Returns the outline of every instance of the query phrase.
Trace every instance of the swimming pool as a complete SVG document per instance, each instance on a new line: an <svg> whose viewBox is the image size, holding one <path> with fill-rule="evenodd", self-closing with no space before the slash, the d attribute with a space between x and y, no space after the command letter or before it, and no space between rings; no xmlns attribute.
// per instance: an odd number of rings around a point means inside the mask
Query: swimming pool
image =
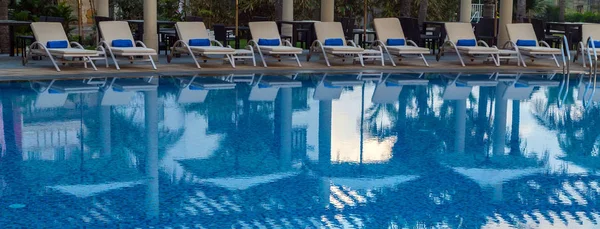
<svg viewBox="0 0 600 229"><path fill-rule="evenodd" d="M562 75L544 74L453 73L449 74L397 73L312 73L287 75L158 76L136 79L117 78L58 81L14 82L0 84L1 111L0 206L0 227L104 228L109 227L134 228L332 228L529 228L598 228L600 187L598 146L600 109L594 102L600 99L584 78L573 77L567 82Z"/></svg>

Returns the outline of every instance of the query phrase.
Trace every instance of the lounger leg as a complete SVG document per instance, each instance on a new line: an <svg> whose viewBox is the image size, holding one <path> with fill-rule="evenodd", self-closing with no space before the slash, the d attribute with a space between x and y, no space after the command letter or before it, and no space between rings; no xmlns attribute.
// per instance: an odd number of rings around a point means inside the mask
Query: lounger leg
<svg viewBox="0 0 600 229"><path fill-rule="evenodd" d="M259 56L260 56L263 63L263 65L266 69L267 67L267 63L266 65L265 57L263 55L261 50L260 49L258 50Z"/></svg>
<svg viewBox="0 0 600 229"><path fill-rule="evenodd" d="M381 65L384 66L385 66L384 59L384 55L382 51L380 53Z"/></svg>
<svg viewBox="0 0 600 229"><path fill-rule="evenodd" d="M556 57L556 55L552 54L552 57L555 62L555 64L556 64L559 69L560 67L560 65Z"/></svg>
<svg viewBox="0 0 600 229"><path fill-rule="evenodd" d="M397 65L395 64L394 57L388 50L387 53L387 54L393 66L396 67Z"/></svg>
<svg viewBox="0 0 600 229"><path fill-rule="evenodd" d="M48 55L48 56L50 60L53 64L54 65L56 70L59 72L61 71L59 68L52 55Z"/></svg>
<svg viewBox="0 0 600 229"><path fill-rule="evenodd" d="M151 63L154 70L158 69L157 68L153 59L151 55L148 55L149 58Z"/></svg>
<svg viewBox="0 0 600 229"><path fill-rule="evenodd" d="M226 56L228 59L232 67L232 68L236 68L235 64L235 60L233 56L231 55L226 55Z"/></svg>
<svg viewBox="0 0 600 229"><path fill-rule="evenodd" d="M252 53L252 58L253 66L256 67L255 53L253 51Z"/></svg>
<svg viewBox="0 0 600 229"><path fill-rule="evenodd" d="M112 54L112 50L109 49L109 52L114 63L117 70L121 70L120 69L118 62L115 57L113 53Z"/></svg>
<svg viewBox="0 0 600 229"><path fill-rule="evenodd" d="M522 54L520 52L518 55L519 59L523 65L523 67L527 67L526 63Z"/></svg>
<svg viewBox="0 0 600 229"><path fill-rule="evenodd" d="M466 66L461 55L459 51L457 50L456 52L459 59L461 63L461 64L463 67Z"/></svg>
<svg viewBox="0 0 600 229"><path fill-rule="evenodd" d="M297 54L294 54L294 56L296 60L299 67L303 67L302 66L300 62L299 58Z"/></svg>
<svg viewBox="0 0 600 229"><path fill-rule="evenodd" d="M421 58L426 66L429 67L429 65L423 54L420 54Z"/></svg>
<svg viewBox="0 0 600 229"><path fill-rule="evenodd" d="M587 52L589 52L589 50L586 50L584 49L586 53L586 54L583 54L584 51L580 52L582 53L582 63L584 68L586 68L586 56Z"/></svg>
<svg viewBox="0 0 600 229"><path fill-rule="evenodd" d="M323 55L323 59L324 58L328 67L331 67L331 65L328 58L326 53L324 51Z"/></svg>
<svg viewBox="0 0 600 229"><path fill-rule="evenodd" d="M358 54L359 60L361 64L362 67L366 66L364 65L363 54Z"/></svg>
<svg viewBox="0 0 600 229"><path fill-rule="evenodd" d="M193 52L191 51L190 50L190 55L193 59L197 67L197 68L201 69L201 67L196 58Z"/></svg>
<svg viewBox="0 0 600 229"><path fill-rule="evenodd" d="M87 59L90 63L94 70L97 71L97 69L94 63L91 58L92 57L87 56L83 58L87 58Z"/></svg>

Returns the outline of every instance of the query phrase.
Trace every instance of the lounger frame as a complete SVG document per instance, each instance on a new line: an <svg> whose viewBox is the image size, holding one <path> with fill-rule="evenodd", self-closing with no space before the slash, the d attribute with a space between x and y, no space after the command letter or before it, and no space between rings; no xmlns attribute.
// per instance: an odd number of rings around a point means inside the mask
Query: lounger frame
<svg viewBox="0 0 600 229"><path fill-rule="evenodd" d="M89 56L78 54L53 54L47 49L45 45L40 42L34 41L30 46L28 51L26 55L22 57L22 63L24 66L27 64L30 57L48 57L57 71L59 72L61 71L57 63L67 64L72 63L83 63L86 69L88 62L94 70L98 70L92 60L91 56ZM82 45L77 42L72 42L70 42L70 46L76 47L80 49L84 49ZM103 48L99 47L100 48L96 49L102 53L105 53ZM105 63L108 64L107 60L104 54ZM65 58L72 58L72 60L68 60ZM79 57L79 60L75 59Z"/></svg>
<svg viewBox="0 0 600 229"><path fill-rule="evenodd" d="M348 55L352 56L353 61L356 61L357 57L362 67L364 67L364 60L362 52L348 52L344 53L343 51L337 51L334 53L326 51L325 47L321 41L315 40L311 46L309 50L309 54L307 56L307 61L309 61L313 53L319 53L325 60L328 67L332 67L329 60L329 55L333 58L341 59L344 61L348 59ZM351 40L347 40L346 45L358 48L358 46ZM381 47L378 47L380 52L383 53ZM382 54L382 62L384 61Z"/></svg>
<svg viewBox="0 0 600 229"><path fill-rule="evenodd" d="M265 68L268 67L266 61L265 56L270 56L278 60L279 61L281 61L282 57L280 56L285 55L293 55L293 57L289 59L295 59L299 67L303 67L300 61L297 53L283 52L278 52L266 50L261 49L261 46L256 41L252 40L248 41L248 46L252 49L257 51ZM284 44L283 46L292 47L294 47L293 46L290 41L280 39L280 42Z"/></svg>
<svg viewBox="0 0 600 229"><path fill-rule="evenodd" d="M201 67L198 61L198 58L205 61L208 60L221 60L228 61L232 67L232 68L236 68L235 63L233 59L234 51L230 54L225 54L222 52L218 52L200 51L192 49L187 42L182 40L177 40L171 48L171 53L167 57L167 61L170 62L173 56L177 54L187 54L191 56L199 70ZM213 44L219 47L224 47L221 42L215 40L211 40L211 45ZM210 57L207 55L222 55L226 56L222 58L216 58ZM249 46L251 50L253 48Z"/></svg>
<svg viewBox="0 0 600 229"><path fill-rule="evenodd" d="M494 63L496 67L500 66L499 56L499 52L497 50L496 52L484 51L481 52L464 50L459 50L458 46L452 41L448 40L443 44L438 53L437 59L439 60L441 56L446 52L455 52L462 66L466 66L463 57L463 55L470 57L472 61L480 55L488 55L487 59L488 61L490 57ZM475 47L479 47L496 48L496 46L489 46L486 42L482 40L478 40ZM447 47L451 47L452 51L444 49Z"/></svg>
<svg viewBox="0 0 600 229"><path fill-rule="evenodd" d="M409 51L390 52L388 46L383 41L379 40L375 41L377 46L382 47L394 67L397 66L394 60L394 56L395 57L401 60L405 55L414 55L418 56L418 58L422 60L427 67L430 67L423 53L412 53ZM406 45L409 45L413 47L419 47L414 41L406 39Z"/></svg>
<svg viewBox="0 0 600 229"><path fill-rule="evenodd" d="M110 45L104 40L102 40L98 45L103 47L107 50L111 57L114 63L117 70L121 70L117 60L116 56L127 57L130 63L137 62L150 62L154 70L158 69L157 68L155 63L153 59L153 56L157 56L159 54L155 53L151 54L142 52L138 53L133 52L131 53L126 53L115 55L112 50ZM139 45L144 48L148 48L147 47L142 41L135 41L135 45ZM136 59L137 56L146 56L149 58L147 59Z"/></svg>

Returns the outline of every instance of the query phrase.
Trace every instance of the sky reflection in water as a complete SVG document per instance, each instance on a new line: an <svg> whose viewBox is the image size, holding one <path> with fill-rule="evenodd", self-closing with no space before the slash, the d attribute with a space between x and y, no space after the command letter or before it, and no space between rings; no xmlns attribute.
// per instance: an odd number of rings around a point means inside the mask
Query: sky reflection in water
<svg viewBox="0 0 600 229"><path fill-rule="evenodd" d="M470 228L521 227L598 228L599 167L598 148L600 109L594 103L599 97L577 77L565 86L561 76L546 74L369 74L240 75L219 77L156 77L149 79L96 79L90 82L70 81L1 84L0 167L0 226L5 227L171 227L222 228L385 228Z"/></svg>

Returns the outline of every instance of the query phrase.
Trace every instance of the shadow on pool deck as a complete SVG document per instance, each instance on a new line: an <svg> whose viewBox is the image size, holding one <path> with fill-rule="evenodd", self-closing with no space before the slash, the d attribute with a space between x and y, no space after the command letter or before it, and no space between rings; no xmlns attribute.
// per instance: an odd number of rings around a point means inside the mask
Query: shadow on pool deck
<svg viewBox="0 0 600 229"><path fill-rule="evenodd" d="M103 62L95 62L99 70L95 71L91 68L85 69L80 63L72 66L61 66L61 72L57 72L47 58L40 61L30 60L27 66L21 65L21 57L0 56L0 81L7 80L22 80L56 78L80 78L96 76L103 77L107 75L122 77L130 77L143 76L151 74L171 75L190 74L217 74L221 75L233 73L306 72L377 71L393 72L397 71L422 72L459 72L463 71L474 72L513 72L517 71L522 72L551 72L558 71L562 72L562 68L558 68L552 60L540 59L533 62L528 61L528 68L517 66L516 61L512 59L508 65L503 61L502 66L497 67L492 63L483 63L483 58L476 59L472 62L466 62L467 66L463 68L454 54L446 54L439 62L435 61L435 56L431 55L426 57L431 67L426 67L420 59L408 58L398 62L396 67L391 66L390 62L386 60L386 66L382 67L379 61L365 63L365 67L361 67L358 63L354 64L350 61L343 62L339 60L332 61L332 67L327 67L324 60L314 57L307 63L305 54L300 57L302 68L298 67L295 61L287 58L278 63L275 59L268 59L268 68L262 67L262 63L257 55L257 67L252 66L250 61L246 64L238 61L234 70L229 64L218 60L210 60L206 63L200 62L202 69L197 68L190 57L186 56L179 58L174 58L171 63L166 63L166 55L159 55L158 70L153 70L149 62L138 62L131 64L124 60L120 62L121 71L116 69L109 59L110 67L106 68ZM571 63L571 72L582 72L587 71L578 63Z"/></svg>

